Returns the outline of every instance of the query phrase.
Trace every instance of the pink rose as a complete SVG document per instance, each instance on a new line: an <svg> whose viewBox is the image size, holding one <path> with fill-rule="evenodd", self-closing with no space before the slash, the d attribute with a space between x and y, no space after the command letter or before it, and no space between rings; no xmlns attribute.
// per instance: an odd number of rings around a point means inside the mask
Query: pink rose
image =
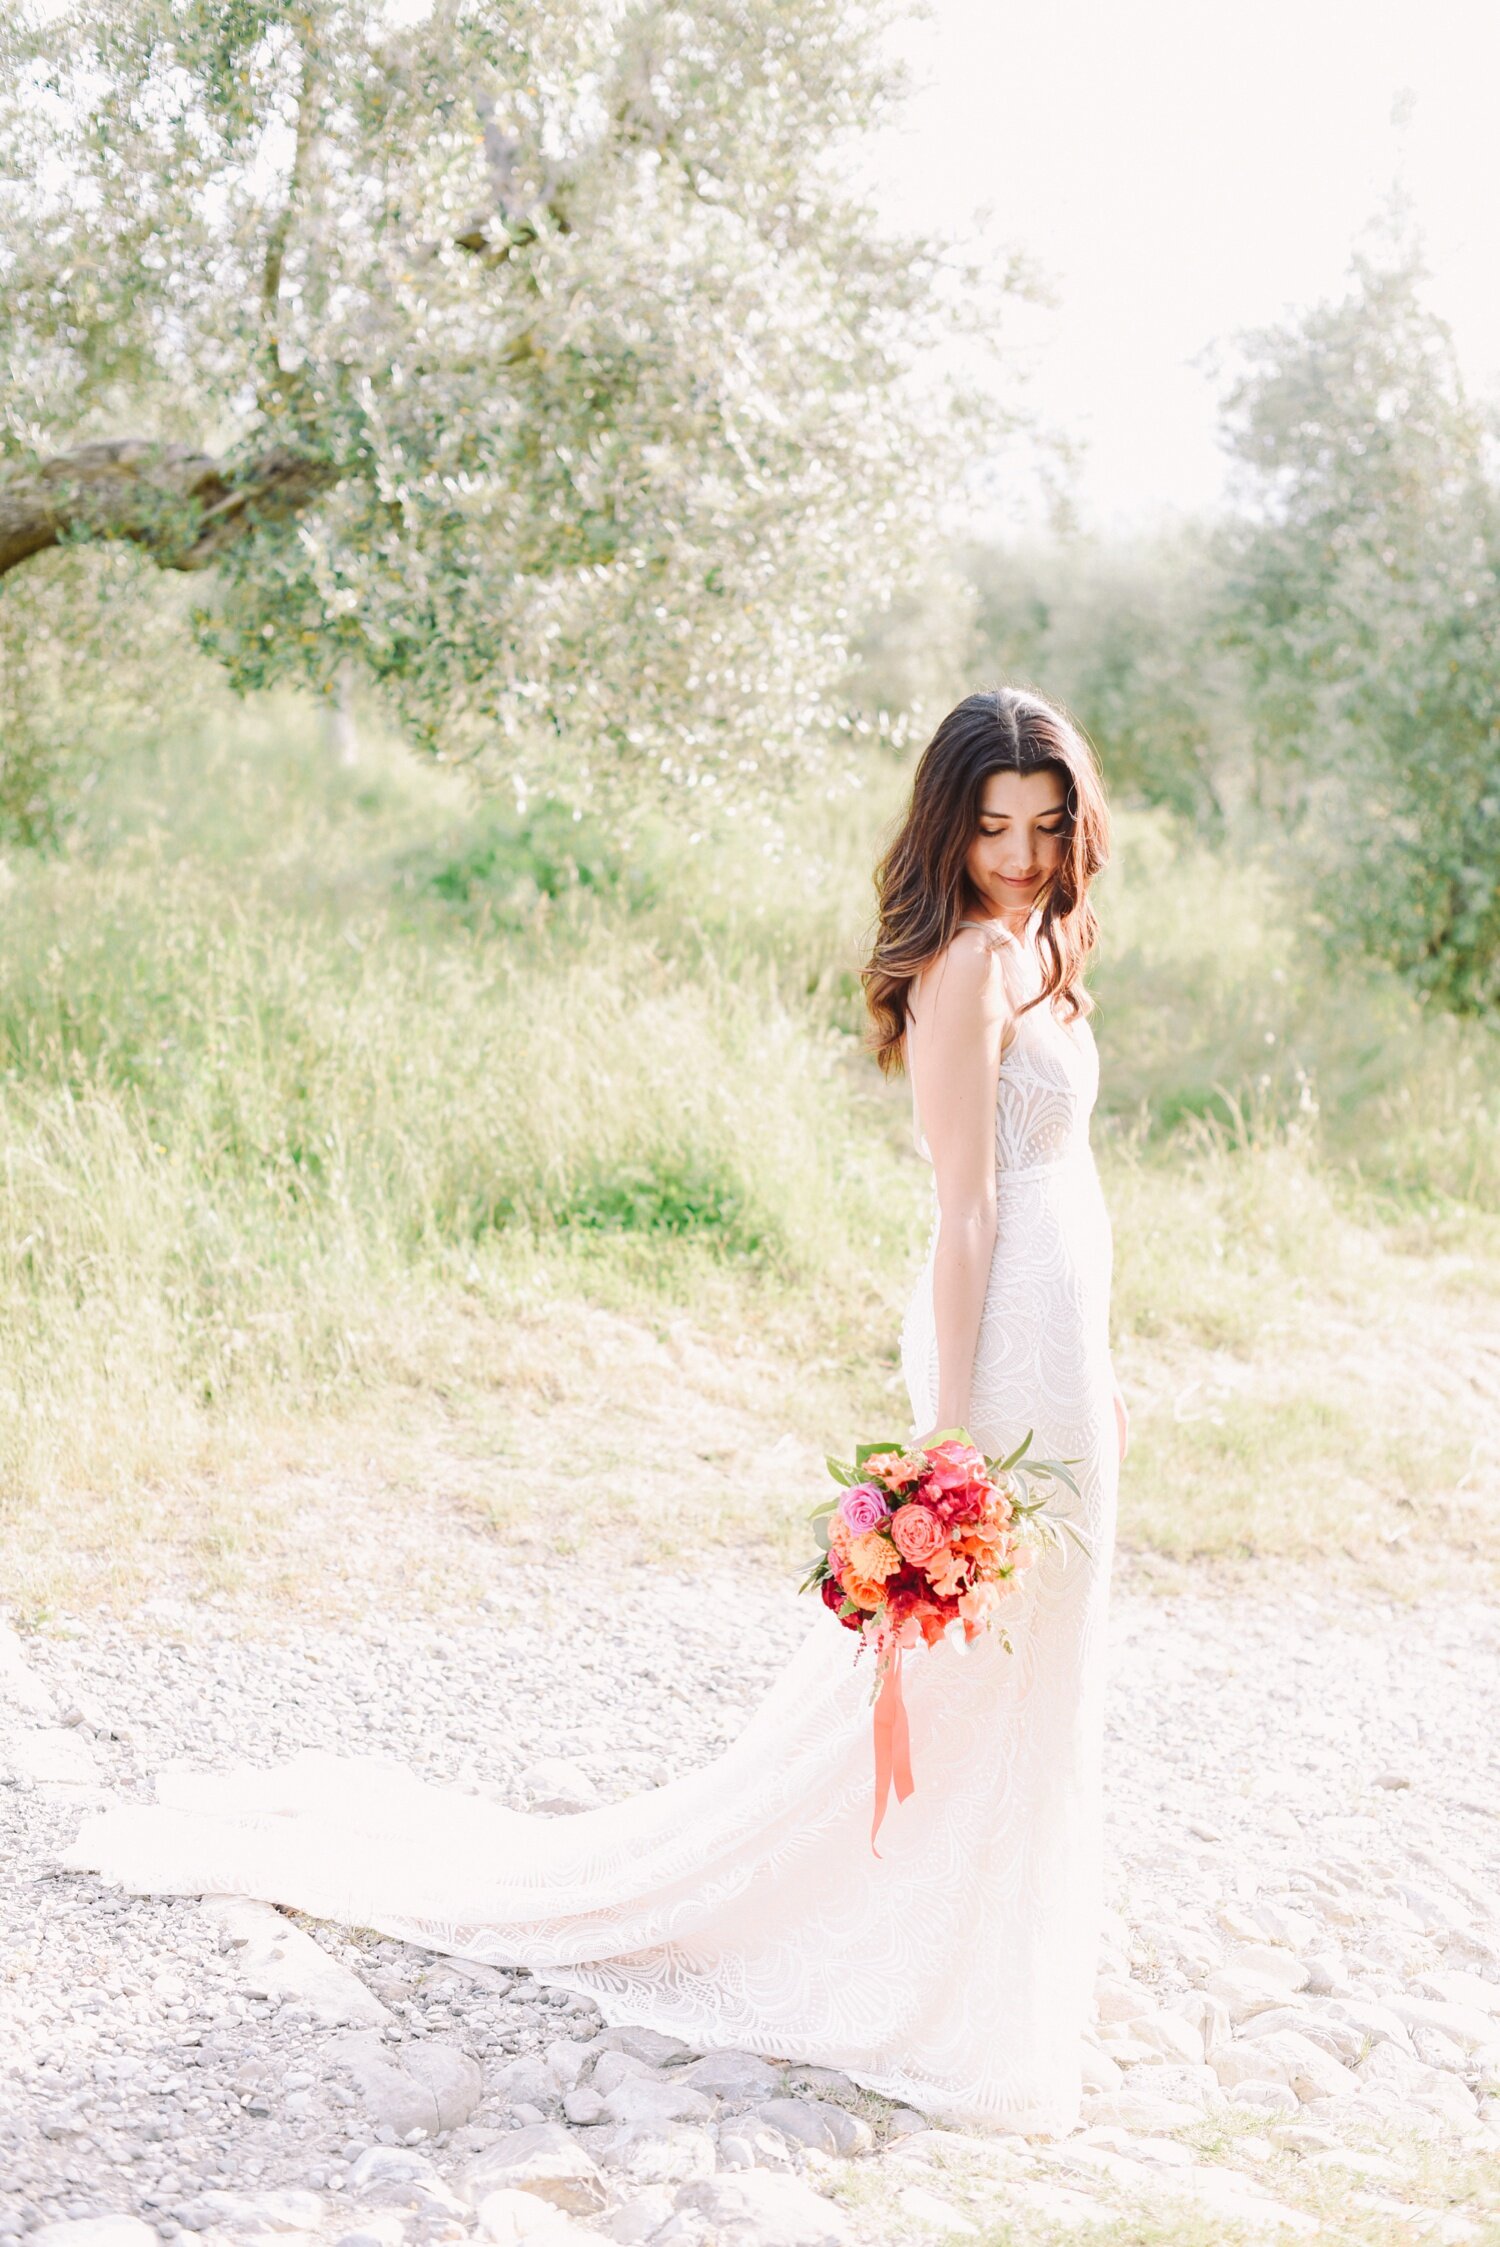
<svg viewBox="0 0 1500 2247"><path fill-rule="evenodd" d="M890 1536L902 1558L912 1565L921 1567L946 1541L942 1525L932 1510L919 1502L911 1501L897 1509L890 1521Z"/></svg>
<svg viewBox="0 0 1500 2247"><path fill-rule="evenodd" d="M885 1495L872 1484L865 1483L846 1490L837 1510L853 1535L863 1535L878 1529L885 1523L890 1511Z"/></svg>

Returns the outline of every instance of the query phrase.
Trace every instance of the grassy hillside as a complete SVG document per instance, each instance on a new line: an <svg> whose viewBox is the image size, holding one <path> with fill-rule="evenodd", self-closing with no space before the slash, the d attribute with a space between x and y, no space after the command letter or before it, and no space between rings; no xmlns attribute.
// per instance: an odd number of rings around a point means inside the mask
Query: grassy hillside
<svg viewBox="0 0 1500 2247"><path fill-rule="evenodd" d="M860 1050L859 965L872 859L900 777L849 800L805 804L780 845L758 829L689 847L645 826L630 836L472 803L458 780L381 747L353 774L334 768L305 712L275 705L187 720L170 739L109 764L61 858L10 862L0 998L0 1089L5 1139L0 1450L6 1513L27 1597L134 1595L151 1577L219 1588L400 1558L391 1518L557 1547L607 1525L622 1554L728 1539L789 1558L825 1442L904 1417L894 1333L928 1219L928 1177L910 1150L905 1089L884 1087ZM1425 1017L1381 978L1327 972L1270 871L1186 845L1156 816L1127 816L1103 903L1108 937L1096 980L1105 1086L1098 1138L1117 1229L1118 1364L1138 1408L1124 1519L1132 1543L1167 1555L1351 1551L1412 1573L1432 1529L1454 1550L1490 1547L1500 1226L1500 1055L1485 1034Z"/></svg>

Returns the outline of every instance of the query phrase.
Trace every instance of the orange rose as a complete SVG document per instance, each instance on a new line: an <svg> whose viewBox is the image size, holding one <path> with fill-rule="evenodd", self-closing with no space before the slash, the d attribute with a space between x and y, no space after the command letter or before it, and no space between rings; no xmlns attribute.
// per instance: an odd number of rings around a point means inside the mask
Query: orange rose
<svg viewBox="0 0 1500 2247"><path fill-rule="evenodd" d="M923 1566L946 1542L942 1525L930 1508L913 1500L894 1511L888 1532L902 1559L914 1566Z"/></svg>

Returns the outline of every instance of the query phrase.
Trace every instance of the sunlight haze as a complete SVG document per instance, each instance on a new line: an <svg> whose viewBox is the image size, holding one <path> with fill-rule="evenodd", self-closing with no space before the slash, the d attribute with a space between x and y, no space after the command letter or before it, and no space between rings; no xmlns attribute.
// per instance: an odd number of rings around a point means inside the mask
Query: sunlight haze
<svg viewBox="0 0 1500 2247"><path fill-rule="evenodd" d="M1212 354L1236 335L1338 291L1354 244L1400 186L1426 244L1436 308L1452 324L1471 385L1493 392L1500 377L1500 306L1494 284L1500 149L1493 126L1494 87L1500 74L1500 15L1462 0L1383 0L1357 8L1274 0L1253 12L1154 0L1113 8L1072 0L1030 9L986 0L937 0L904 42L920 88L904 129L884 145L880 187L893 212L920 225L954 229L988 205L984 241L1030 254L1049 283L1056 303L1017 316L1037 410L1079 446L1075 493L1084 522L1120 528L1214 505L1222 489Z"/></svg>

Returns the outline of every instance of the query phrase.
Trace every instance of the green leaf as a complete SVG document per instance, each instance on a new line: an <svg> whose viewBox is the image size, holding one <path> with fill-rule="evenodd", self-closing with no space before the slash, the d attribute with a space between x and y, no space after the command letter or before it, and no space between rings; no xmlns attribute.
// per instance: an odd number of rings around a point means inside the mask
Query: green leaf
<svg viewBox="0 0 1500 2247"><path fill-rule="evenodd" d="M833 1479L844 1487L852 1487L859 1479L854 1469L835 1459L830 1455L825 1455L825 1464Z"/></svg>
<svg viewBox="0 0 1500 2247"><path fill-rule="evenodd" d="M1025 1455L1032 1441L1034 1430L1029 1428L1023 1440L1009 1456L997 1462L986 1462L994 1467L996 1472L1004 1473L1010 1471Z"/></svg>
<svg viewBox="0 0 1500 2247"><path fill-rule="evenodd" d="M815 1538L824 1552L828 1551L830 1543L830 1528L831 1514L827 1514L815 1518L813 1525Z"/></svg>

